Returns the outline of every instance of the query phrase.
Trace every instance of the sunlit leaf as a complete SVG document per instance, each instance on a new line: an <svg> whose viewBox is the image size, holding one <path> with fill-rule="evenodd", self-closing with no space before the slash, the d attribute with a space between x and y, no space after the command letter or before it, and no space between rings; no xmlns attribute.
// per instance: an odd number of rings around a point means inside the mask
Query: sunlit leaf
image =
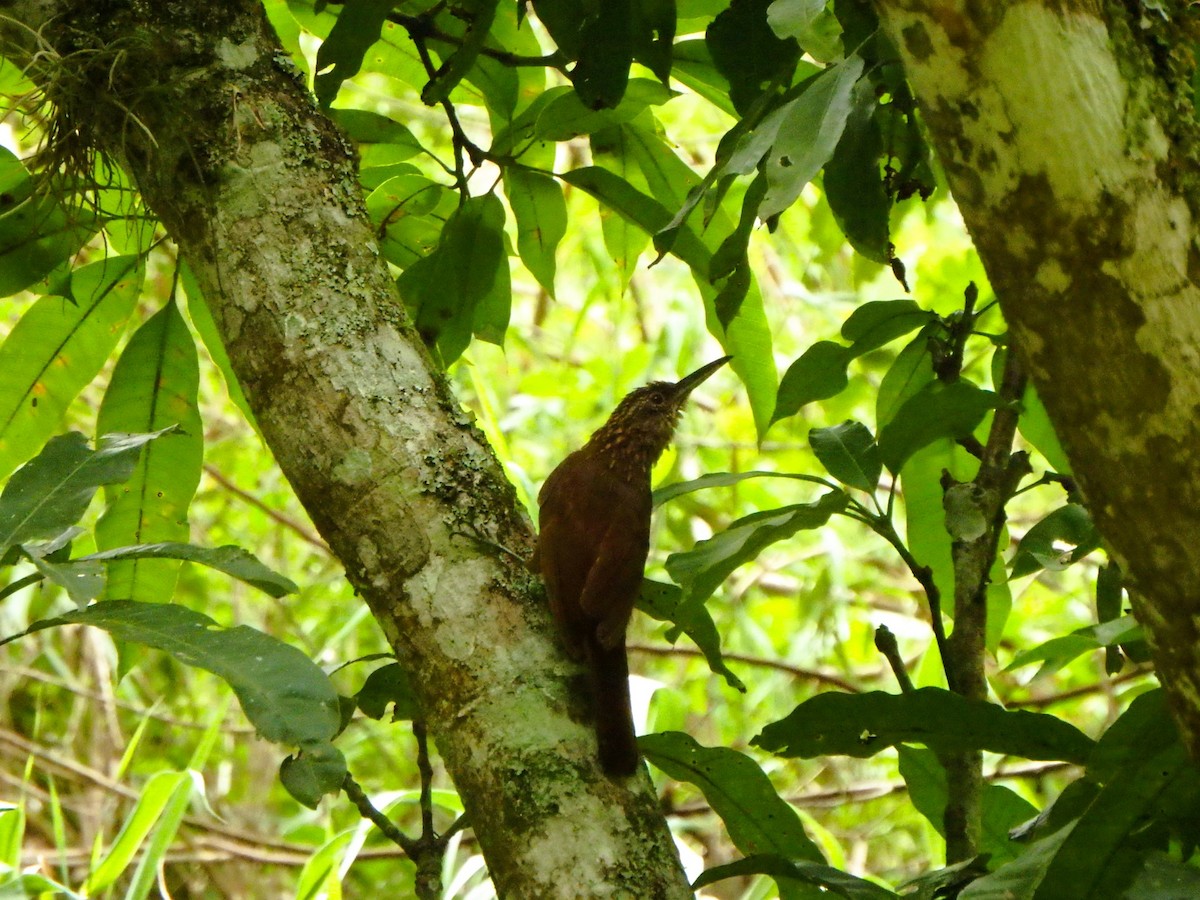
<svg viewBox="0 0 1200 900"><path fill-rule="evenodd" d="M828 472L844 484L869 492L875 492L882 472L882 464L874 438L869 429L860 422L849 421L827 428L809 430L809 442L816 456Z"/></svg>

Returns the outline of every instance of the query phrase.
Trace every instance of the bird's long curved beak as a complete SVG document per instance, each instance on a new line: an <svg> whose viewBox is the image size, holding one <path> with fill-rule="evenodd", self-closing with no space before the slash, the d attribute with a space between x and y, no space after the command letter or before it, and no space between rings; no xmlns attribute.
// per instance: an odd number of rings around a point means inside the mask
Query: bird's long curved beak
<svg viewBox="0 0 1200 900"><path fill-rule="evenodd" d="M671 392L672 398L677 402L681 402L700 384L734 357L728 355L702 366L673 385Z"/></svg>

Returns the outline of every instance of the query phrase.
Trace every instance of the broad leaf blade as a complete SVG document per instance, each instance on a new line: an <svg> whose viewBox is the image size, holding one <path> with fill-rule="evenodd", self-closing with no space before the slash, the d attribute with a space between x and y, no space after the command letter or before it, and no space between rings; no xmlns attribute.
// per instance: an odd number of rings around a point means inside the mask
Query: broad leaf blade
<svg viewBox="0 0 1200 900"><path fill-rule="evenodd" d="M16 544L55 537L79 521L99 486L126 481L132 474L141 446L165 433L139 434L112 434L103 436L93 452L82 433L72 432L51 439L40 454L16 472L8 482L0 496L0 552Z"/></svg>
<svg viewBox="0 0 1200 900"><path fill-rule="evenodd" d="M199 367L195 344L173 299L136 331L119 358L97 417L97 431L147 433L178 425L172 433L149 445L139 459L133 474L120 489L105 488L110 505L96 525L96 544L102 550L131 545L188 540L188 508L199 482L203 456L203 428L198 408ZM144 601L163 601L172 597L179 566L176 562L129 560L108 565L107 597Z"/></svg>
<svg viewBox="0 0 1200 900"><path fill-rule="evenodd" d="M827 471L845 485L873 493L878 485L882 470L882 462L873 436L864 424L853 421L847 421L839 425L826 428L809 430L809 441L814 453Z"/></svg>
<svg viewBox="0 0 1200 900"><path fill-rule="evenodd" d="M214 548L202 547L186 543L164 542L155 544L120 547L80 557L79 561L113 561L139 559L169 559L193 562L215 569L253 586L276 598L298 591L297 585L289 579L269 569L250 553L239 547L230 545Z"/></svg>
<svg viewBox="0 0 1200 900"><path fill-rule="evenodd" d="M804 702L784 719L767 726L751 743L782 756L810 758L830 754L864 758L901 743L921 743L938 752L985 750L1037 760L1062 760L1085 763L1095 744L1072 725L1053 716L1022 711L1008 711L992 703L970 700L940 688L923 688L903 695L875 692L860 694L822 693Z"/></svg>
<svg viewBox="0 0 1200 900"><path fill-rule="evenodd" d="M21 318L0 347L0 478L6 477L58 428L69 404L100 371L123 332L123 327L134 308L145 272L136 256L115 256L76 269L71 280L72 302L58 295L41 298Z"/></svg>
<svg viewBox="0 0 1200 900"><path fill-rule="evenodd" d="M938 381L928 384L905 402L890 422L880 430L878 441L881 458L891 472L898 473L909 458L918 450L942 438L962 438L971 434L997 402L995 394L981 389L967 381L959 380L948 384Z"/></svg>

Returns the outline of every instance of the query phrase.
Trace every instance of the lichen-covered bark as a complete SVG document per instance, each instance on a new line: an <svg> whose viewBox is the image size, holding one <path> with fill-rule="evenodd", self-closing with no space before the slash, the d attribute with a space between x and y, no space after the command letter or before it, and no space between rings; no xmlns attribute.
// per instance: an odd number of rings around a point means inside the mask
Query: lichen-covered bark
<svg viewBox="0 0 1200 900"><path fill-rule="evenodd" d="M1033 379L1048 408L1098 526L1130 578L1136 613L1145 626L1159 670L1192 755L1200 760L1200 480L1200 298L1195 195L1195 124L1188 81L1193 36L1183 34L1187 4L1168 2L1160 12L1140 4L1034 1L989 4L955 0L875 0L885 30L897 47L954 193Z"/></svg>
<svg viewBox="0 0 1200 900"><path fill-rule="evenodd" d="M591 735L567 687L574 671L555 647L539 589L521 565L471 536L529 553L534 536L490 449L450 394L405 316L363 208L352 149L315 106L254 0L179 3L34 0L7 5L0 29L6 47L94 143L126 168L189 262L217 321L235 370L272 452L416 682L431 733L462 796L498 889L508 897L687 896L689 892L648 777L617 785L599 774Z"/></svg>

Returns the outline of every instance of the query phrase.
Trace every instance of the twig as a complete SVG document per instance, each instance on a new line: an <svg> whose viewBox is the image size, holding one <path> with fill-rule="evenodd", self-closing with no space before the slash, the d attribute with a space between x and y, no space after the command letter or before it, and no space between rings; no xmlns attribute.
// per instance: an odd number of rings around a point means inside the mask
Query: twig
<svg viewBox="0 0 1200 900"><path fill-rule="evenodd" d="M401 847L410 858L416 861L421 848L419 842L405 835L388 817L375 807L351 774L347 772L342 783L343 791L359 811L362 816L370 821L391 841Z"/></svg>
<svg viewBox="0 0 1200 900"><path fill-rule="evenodd" d="M903 660L900 655L898 645L894 634L884 625L879 625L875 632L874 642L876 647L884 656L894 673L902 693L910 693L914 690L914 686L908 674Z"/></svg>

